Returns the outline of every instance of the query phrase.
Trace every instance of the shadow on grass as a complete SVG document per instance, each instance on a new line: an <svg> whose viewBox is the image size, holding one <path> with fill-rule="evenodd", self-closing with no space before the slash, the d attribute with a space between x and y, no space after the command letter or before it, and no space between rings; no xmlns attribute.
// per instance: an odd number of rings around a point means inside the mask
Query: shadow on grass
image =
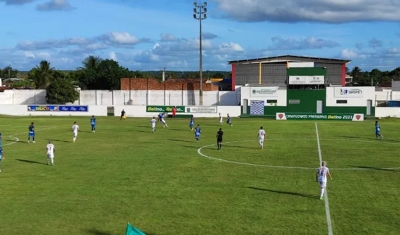
<svg viewBox="0 0 400 235"><path fill-rule="evenodd" d="M36 161L29 160L19 159L14 159L21 162L22 162L34 164L46 165L48 164L44 163Z"/></svg>
<svg viewBox="0 0 400 235"><path fill-rule="evenodd" d="M342 138L355 139L360 139L360 137L352 136L339 136L337 137Z"/></svg>
<svg viewBox="0 0 400 235"><path fill-rule="evenodd" d="M192 142L194 141L184 140L172 139L168 139L169 141L180 142Z"/></svg>
<svg viewBox="0 0 400 235"><path fill-rule="evenodd" d="M2 141L15 143L24 144L28 144L28 142L27 141L23 141L19 140L20 141L5 139L7 140L4 140Z"/></svg>
<svg viewBox="0 0 400 235"><path fill-rule="evenodd" d="M294 192L282 191L266 189L259 188L253 187L247 187L250 189L261 191L269 192L274 193L289 195L302 197L314 199L319 199L319 197L317 196L306 194Z"/></svg>
<svg viewBox="0 0 400 235"><path fill-rule="evenodd" d="M95 235L114 235L111 233L107 232L96 229L91 229L84 231L88 234Z"/></svg>
<svg viewBox="0 0 400 235"><path fill-rule="evenodd" d="M50 141L54 142L58 142L71 143L72 141L61 140L55 139L50 139Z"/></svg>
<svg viewBox="0 0 400 235"><path fill-rule="evenodd" d="M349 167L356 168L357 168L369 170L384 171L400 171L400 169L396 169L380 168L376 167L362 166L351 166Z"/></svg>
<svg viewBox="0 0 400 235"><path fill-rule="evenodd" d="M227 145L222 144L223 147L226 148L235 148L250 149L259 149L259 146L258 148L254 147L239 146L231 145L227 144Z"/></svg>

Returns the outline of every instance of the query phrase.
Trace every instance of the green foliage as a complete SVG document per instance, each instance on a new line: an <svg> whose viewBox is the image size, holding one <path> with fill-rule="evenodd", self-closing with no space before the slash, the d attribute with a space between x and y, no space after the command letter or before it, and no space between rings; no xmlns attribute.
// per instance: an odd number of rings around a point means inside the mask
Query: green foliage
<svg viewBox="0 0 400 235"><path fill-rule="evenodd" d="M353 78L353 85L361 86L380 85L390 85L389 83L393 80L397 81L400 80L400 67L397 68L391 71L382 71L378 69L374 69L368 72L369 71L363 71L358 67L354 67L348 74L352 76Z"/></svg>
<svg viewBox="0 0 400 235"><path fill-rule="evenodd" d="M44 60L40 62L39 66L37 66L31 70L28 74L28 79L33 81L36 89L46 89L47 86L53 81L54 81L54 73L55 71L53 67L51 67L49 62Z"/></svg>
<svg viewBox="0 0 400 235"><path fill-rule="evenodd" d="M6 66L5 68L1 69L0 70L0 78L17 78L18 76L18 70L14 69L10 66Z"/></svg>
<svg viewBox="0 0 400 235"><path fill-rule="evenodd" d="M80 92L76 91L75 87L72 83L72 82L66 79L58 78L58 79L49 84L49 85L46 89L46 100L48 104L61 104L72 103L76 101L79 97L79 93Z"/></svg>

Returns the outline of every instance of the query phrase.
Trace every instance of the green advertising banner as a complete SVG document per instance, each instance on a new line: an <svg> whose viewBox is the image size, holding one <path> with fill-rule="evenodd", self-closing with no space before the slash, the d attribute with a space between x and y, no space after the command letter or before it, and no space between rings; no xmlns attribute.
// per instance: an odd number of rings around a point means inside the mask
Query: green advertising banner
<svg viewBox="0 0 400 235"><path fill-rule="evenodd" d="M176 107L177 111L177 113L185 113L185 106L150 106L146 106L146 112L156 112L160 113L163 112L168 112L170 113L174 107Z"/></svg>
<svg viewBox="0 0 400 235"><path fill-rule="evenodd" d="M333 120L354 121L364 121L364 114L325 114L305 113L276 113L276 120Z"/></svg>

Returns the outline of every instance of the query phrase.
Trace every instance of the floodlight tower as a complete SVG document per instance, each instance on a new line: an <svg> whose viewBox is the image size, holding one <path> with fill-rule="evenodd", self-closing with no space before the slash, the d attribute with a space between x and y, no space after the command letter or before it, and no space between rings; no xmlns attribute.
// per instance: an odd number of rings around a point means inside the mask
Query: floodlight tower
<svg viewBox="0 0 400 235"><path fill-rule="evenodd" d="M207 2L204 2L200 4L196 2L194 2L194 13L193 15L194 19L199 20L199 58L199 70L200 80L199 99L199 103L201 107L203 104L203 76L202 69L203 71L202 65L203 67L202 56L203 58L202 51L202 20L205 20L207 17Z"/></svg>

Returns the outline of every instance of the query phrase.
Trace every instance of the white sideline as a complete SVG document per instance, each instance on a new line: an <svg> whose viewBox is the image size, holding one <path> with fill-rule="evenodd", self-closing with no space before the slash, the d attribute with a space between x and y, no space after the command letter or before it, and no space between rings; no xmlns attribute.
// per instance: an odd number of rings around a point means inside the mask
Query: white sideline
<svg viewBox="0 0 400 235"><path fill-rule="evenodd" d="M332 223L331 221L330 210L329 205L327 188L325 188L325 199L324 197L325 205L326 214L328 229L328 235L333 235ZM318 150L320 165L321 167L322 161L322 154L321 149L319 136L318 127L317 123L315 121L315 126L317 142Z"/></svg>

